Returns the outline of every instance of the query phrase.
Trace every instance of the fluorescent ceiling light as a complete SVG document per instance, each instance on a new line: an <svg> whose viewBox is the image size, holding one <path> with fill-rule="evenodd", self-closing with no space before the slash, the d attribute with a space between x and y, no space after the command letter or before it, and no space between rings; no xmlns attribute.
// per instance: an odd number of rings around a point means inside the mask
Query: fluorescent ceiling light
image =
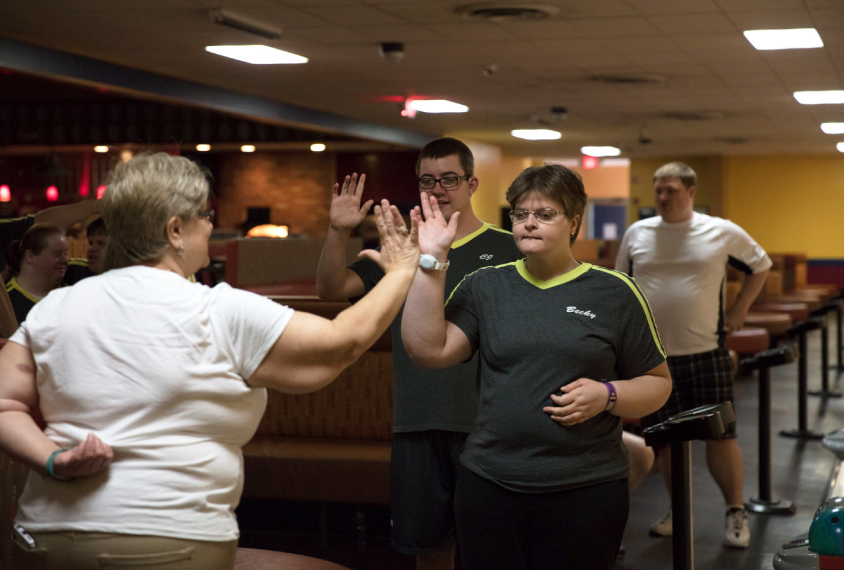
<svg viewBox="0 0 844 570"><path fill-rule="evenodd" d="M825 91L804 91L794 92L793 95L798 102L805 105L824 104L844 104L844 90L827 90Z"/></svg>
<svg viewBox="0 0 844 570"><path fill-rule="evenodd" d="M264 45L223 45L221 46L206 46L206 51L248 63L255 64L300 64L309 62L307 58Z"/></svg>
<svg viewBox="0 0 844 570"><path fill-rule="evenodd" d="M254 145L242 145L240 151L246 153L250 153L255 152L256 148Z"/></svg>
<svg viewBox="0 0 844 570"><path fill-rule="evenodd" d="M756 50L773 50L815 48L823 47L823 43L815 27L795 29L753 30L743 31L744 35Z"/></svg>
<svg viewBox="0 0 844 570"><path fill-rule="evenodd" d="M844 123L838 122L831 122L827 123L822 123L821 126L822 131L827 134L844 134Z"/></svg>
<svg viewBox="0 0 844 570"><path fill-rule="evenodd" d="M844 142L839 142L836 147L838 151L844 153Z"/></svg>
<svg viewBox="0 0 844 570"><path fill-rule="evenodd" d="M446 100L428 100L414 99L408 102L408 106L415 111L429 113L463 113L468 112L469 108L467 106Z"/></svg>
<svg viewBox="0 0 844 570"><path fill-rule="evenodd" d="M326 147L325 144L319 143L315 143L310 146L310 150L314 152L320 152L324 151Z"/></svg>
<svg viewBox="0 0 844 570"><path fill-rule="evenodd" d="M557 131L546 129L517 129L511 131L511 135L517 138L528 140L556 140L561 138L561 133Z"/></svg>
<svg viewBox="0 0 844 570"><path fill-rule="evenodd" d="M582 154L589 156L596 157L618 156L621 154L621 150L615 147L609 146L585 146L580 149Z"/></svg>
<svg viewBox="0 0 844 570"><path fill-rule="evenodd" d="M212 145L208 144L199 144L197 145L196 146L196 150L200 152L205 152L210 151Z"/></svg>

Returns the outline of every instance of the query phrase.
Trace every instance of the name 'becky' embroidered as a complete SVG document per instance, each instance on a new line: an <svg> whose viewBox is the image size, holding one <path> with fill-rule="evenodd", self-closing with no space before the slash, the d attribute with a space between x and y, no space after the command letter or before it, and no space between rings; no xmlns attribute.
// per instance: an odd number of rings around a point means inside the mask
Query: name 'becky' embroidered
<svg viewBox="0 0 844 570"><path fill-rule="evenodd" d="M589 310L584 311L580 310L573 306L567 306L567 313L573 313L585 316L591 318L589 319L593 319L597 316Z"/></svg>

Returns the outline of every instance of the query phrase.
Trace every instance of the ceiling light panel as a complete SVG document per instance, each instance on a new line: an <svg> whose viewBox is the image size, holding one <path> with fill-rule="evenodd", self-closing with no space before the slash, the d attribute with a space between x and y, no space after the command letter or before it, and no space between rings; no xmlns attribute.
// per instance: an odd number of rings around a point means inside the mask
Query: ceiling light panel
<svg viewBox="0 0 844 570"><path fill-rule="evenodd" d="M797 29L753 30L743 31L744 35L751 44L758 50L775 50L816 48L823 47L824 44L815 28L799 28Z"/></svg>
<svg viewBox="0 0 844 570"><path fill-rule="evenodd" d="M798 102L805 105L826 104L844 104L844 90L827 90L825 91L804 91L794 92L793 95Z"/></svg>
<svg viewBox="0 0 844 570"><path fill-rule="evenodd" d="M558 140L562 136L560 132L548 129L517 129L511 131L511 135L517 138L528 140Z"/></svg>
<svg viewBox="0 0 844 570"><path fill-rule="evenodd" d="M415 99L408 102L408 106L415 111L429 113L463 113L468 112L469 108L467 106L446 100L423 100Z"/></svg>
<svg viewBox="0 0 844 570"><path fill-rule="evenodd" d="M582 154L594 157L601 157L618 156L621 154L621 150L615 147L607 146L585 146L580 149Z"/></svg>
<svg viewBox="0 0 844 570"><path fill-rule="evenodd" d="M830 122L826 123L822 123L821 126L822 131L827 134L844 134L844 123L840 122Z"/></svg>
<svg viewBox="0 0 844 570"><path fill-rule="evenodd" d="M264 45L222 45L220 46L206 46L205 51L251 64L267 65L268 64L301 64L309 62L307 58Z"/></svg>

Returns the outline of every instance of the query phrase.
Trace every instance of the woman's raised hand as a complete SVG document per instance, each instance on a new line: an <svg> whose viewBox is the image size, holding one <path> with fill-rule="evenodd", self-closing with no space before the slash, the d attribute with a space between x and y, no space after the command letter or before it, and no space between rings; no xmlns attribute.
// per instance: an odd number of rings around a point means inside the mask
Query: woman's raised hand
<svg viewBox="0 0 844 570"><path fill-rule="evenodd" d="M439 207L435 196L430 196L425 192L421 192L421 209L418 205L411 212L411 221L417 221L419 228L419 245L422 253L433 255L443 262L455 238L457 230L457 226L460 213L456 211L447 223Z"/></svg>
<svg viewBox="0 0 844 570"><path fill-rule="evenodd" d="M91 432L82 443L56 455L53 461L53 472L60 478L72 478L92 475L105 469L113 460L113 451L111 447L100 440Z"/></svg>
<svg viewBox="0 0 844 570"><path fill-rule="evenodd" d="M361 223L374 202L373 200L368 200L361 208L361 199L365 182L365 173L359 176L355 173L345 177L342 186L335 184L332 190L332 199L329 214L331 229L340 232L347 232L356 227Z"/></svg>
<svg viewBox="0 0 844 570"><path fill-rule="evenodd" d="M382 200L380 205L376 205L374 211L375 219L381 242L381 250L363 250L358 257L366 257L378 263L386 273L399 270L409 270L415 272L419 262L420 254L418 234L418 222L411 217L411 227L409 231L396 206L391 206L387 200Z"/></svg>

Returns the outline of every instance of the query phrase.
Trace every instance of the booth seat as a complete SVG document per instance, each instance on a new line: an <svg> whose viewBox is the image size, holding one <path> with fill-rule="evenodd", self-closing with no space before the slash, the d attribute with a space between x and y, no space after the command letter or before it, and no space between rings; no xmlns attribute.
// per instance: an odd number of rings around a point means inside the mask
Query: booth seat
<svg viewBox="0 0 844 570"><path fill-rule="evenodd" d="M316 502L389 505L390 501L390 463L392 428L392 345L389 329L372 348L328 386L311 394L293 395L269 390L267 410L255 436L243 449L245 465L244 497ZM348 306L347 302L324 301L316 297L276 296L271 299L293 308L331 318Z"/></svg>

